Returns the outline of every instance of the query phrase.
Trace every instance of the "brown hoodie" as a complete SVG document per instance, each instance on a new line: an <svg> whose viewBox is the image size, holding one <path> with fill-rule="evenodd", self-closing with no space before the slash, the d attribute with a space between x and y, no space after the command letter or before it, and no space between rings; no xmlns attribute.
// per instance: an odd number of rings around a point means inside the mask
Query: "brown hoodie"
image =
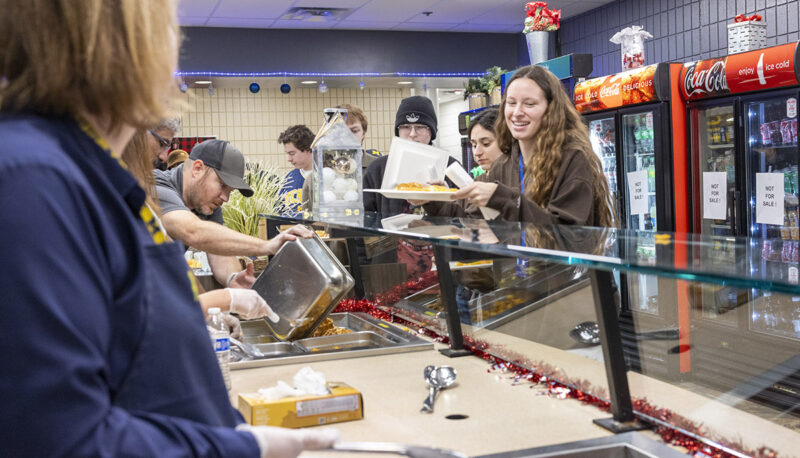
<svg viewBox="0 0 800 458"><path fill-rule="evenodd" d="M498 187L486 205L501 212L499 219L544 224L565 224L585 226L599 226L599 214L594 207L592 164L586 158L582 152L575 150L563 151L562 162L555 179L548 204L545 208L530 200L521 196L519 174L519 150L516 144L510 154L500 156L487 173L478 177L477 181L498 183ZM483 219L477 207L473 205L468 205L463 201L448 203L435 202L427 203L424 207L429 214L435 216L466 216Z"/></svg>

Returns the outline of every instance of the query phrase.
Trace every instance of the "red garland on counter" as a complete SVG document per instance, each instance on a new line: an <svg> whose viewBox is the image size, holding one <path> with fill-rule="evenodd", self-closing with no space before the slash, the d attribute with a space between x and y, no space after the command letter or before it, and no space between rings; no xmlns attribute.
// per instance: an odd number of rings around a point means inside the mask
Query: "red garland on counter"
<svg viewBox="0 0 800 458"><path fill-rule="evenodd" d="M524 356L496 346L491 347L495 350L502 349L505 354L501 357L490 353L490 344L465 335L464 340L465 347L479 357L490 363L489 373L494 371L511 372L515 375L512 384L530 382L532 387L537 384L544 384L548 394L563 399L568 398L577 400L584 404L592 405L606 412L610 410L610 403L600 397L608 397L604 389L593 386L588 380L571 380L565 376L560 377L564 382L554 380L543 374L557 374L561 372L555 367L546 363L532 361ZM350 299L342 300L333 311L334 313L347 312L363 312L383 321L399 324L431 338L436 342L448 343L449 339L429 329L396 316L386 309L393 299L403 291L419 290L432 285L431 278L436 279L435 272L429 272L416 280L406 282L377 297L375 301ZM698 457L726 458L735 456L670 427L659 425L654 430L666 443L682 447ZM644 399L633 399L633 405L636 412L672 425L679 429L701 437L710 436L701 425L675 413L667 409L653 406ZM762 447L756 451L748 449L740 442L732 443L726 440L713 439L721 445L756 457L777 458L777 453L767 447ZM399 296L394 302L403 298ZM588 392L598 393L593 395Z"/></svg>

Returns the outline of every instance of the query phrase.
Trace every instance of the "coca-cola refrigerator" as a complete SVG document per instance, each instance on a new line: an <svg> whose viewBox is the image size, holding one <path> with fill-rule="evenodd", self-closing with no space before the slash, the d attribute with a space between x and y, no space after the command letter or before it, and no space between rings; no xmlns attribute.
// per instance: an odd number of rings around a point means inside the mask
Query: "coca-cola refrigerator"
<svg viewBox="0 0 800 458"><path fill-rule="evenodd" d="M692 193L692 231L713 236L713 243L700 255L707 264L727 264L747 258L751 269L767 272L783 281L798 282L798 250L800 243L798 223L798 169L799 164L797 103L800 96L800 68L798 64L798 42L684 64L680 76L682 97L687 103L689 156ZM758 374L800 352L800 297L749 290L704 285L693 290L692 359L703 363L694 365L693 373L701 379L728 390L746 381L722 376L733 367L747 367L740 374ZM800 378L786 385L773 380L773 386L758 394L762 401L773 403L791 393L790 401L796 403L800 397ZM740 235L773 240L754 241L746 248L734 244L732 237Z"/></svg>
<svg viewBox="0 0 800 458"><path fill-rule="evenodd" d="M655 231L684 231L688 228L687 211L680 204L688 199L685 179L675 181L674 176L685 177L685 111L678 93L678 76L681 64L660 63L579 83L575 88L574 99L575 106L583 115L589 128L591 144L600 160L616 205L618 227L643 232L639 235L652 241L648 246L619 246L624 253L636 249L639 255L649 257L657 253ZM631 274L619 279L624 311L628 309L638 330L669 328L677 323L675 299L676 294L660 286L658 277L640 274Z"/></svg>

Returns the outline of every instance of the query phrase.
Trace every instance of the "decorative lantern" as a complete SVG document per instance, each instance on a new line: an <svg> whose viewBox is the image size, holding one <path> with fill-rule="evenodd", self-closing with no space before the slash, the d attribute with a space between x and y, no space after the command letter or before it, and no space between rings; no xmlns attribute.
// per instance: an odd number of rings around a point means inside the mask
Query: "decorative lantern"
<svg viewBox="0 0 800 458"><path fill-rule="evenodd" d="M318 133L312 145L313 165L313 188L312 209L314 217L324 221L357 221L363 217L362 175L361 164L363 149L359 141L352 133L345 123L347 110L343 109L328 108L323 111L326 119L325 123Z"/></svg>

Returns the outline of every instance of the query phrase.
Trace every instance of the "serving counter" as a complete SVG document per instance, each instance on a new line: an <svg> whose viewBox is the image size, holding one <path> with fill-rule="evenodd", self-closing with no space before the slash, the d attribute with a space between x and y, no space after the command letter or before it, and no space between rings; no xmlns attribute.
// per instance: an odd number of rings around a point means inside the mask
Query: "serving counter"
<svg viewBox="0 0 800 458"><path fill-rule="evenodd" d="M343 301L338 311L366 312L392 326L414 331L435 342L437 349L345 359L315 361L310 365L332 381L347 382L364 395L365 419L337 425L345 440L400 442L454 449L475 456L612 436L631 429L650 438L665 438L685 450L741 456L773 452L778 456L797 456L800 425L796 410L800 346L785 338L762 354L742 353L739 362L718 373L719 382L708 381L709 354L736 359L730 348L747 348L752 337L737 331L709 333L703 300L708 289L739 291L729 310L752 313L766 290L774 297L800 298L796 272L752 262L750 256L716 263L719 241L715 237L444 218L409 218L409 224L384 228L379 215L369 214L356 221L333 223L268 216L270 232L284 224L307 223L348 244L348 263L357 281L357 296ZM305 363L287 361L283 364L232 371L232 397L289 380ZM418 412L427 392L422 370L428 365L453 365L458 371L458 384L441 392L432 415ZM630 276L659 286L646 312L633 306ZM725 238L725 249L756 250L769 241ZM503 308L497 308L498 291L516 291ZM775 308L776 319L799 312ZM520 299L519 291L536 291Z"/></svg>

